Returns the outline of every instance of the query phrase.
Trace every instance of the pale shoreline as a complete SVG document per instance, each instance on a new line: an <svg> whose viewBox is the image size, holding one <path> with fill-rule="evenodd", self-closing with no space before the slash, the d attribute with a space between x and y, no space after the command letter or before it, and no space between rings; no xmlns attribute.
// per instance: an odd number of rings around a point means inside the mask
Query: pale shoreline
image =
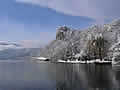
<svg viewBox="0 0 120 90"><path fill-rule="evenodd" d="M100 64L108 63L112 63L112 61L103 61L105 60L102 61L99 59L95 60L85 61L77 61L79 60L74 61L70 61L58 60L59 63L83 63L87 64L92 63L102 63Z"/></svg>
<svg viewBox="0 0 120 90"><path fill-rule="evenodd" d="M103 61L99 60L101 59L97 59L95 60L91 60L87 61L89 60L84 61L80 61L76 60L72 61L68 60L67 61L63 60L57 60L56 63L67 63L80 64L78 63L85 64L96 63L105 64L103 63L108 64L112 64L114 62L110 61L101 60ZM50 61L50 59L43 57L33 57L35 61L39 62L43 62ZM51 60L51 62L52 62L52 61Z"/></svg>

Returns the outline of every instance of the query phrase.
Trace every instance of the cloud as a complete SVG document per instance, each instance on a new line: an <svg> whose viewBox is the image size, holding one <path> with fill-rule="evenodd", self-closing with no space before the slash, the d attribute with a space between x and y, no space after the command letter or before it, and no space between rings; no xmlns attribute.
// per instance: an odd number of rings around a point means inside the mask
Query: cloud
<svg viewBox="0 0 120 90"><path fill-rule="evenodd" d="M83 16L87 17L92 18L100 22L104 22L104 20L108 19L112 19L118 17L120 17L120 13L119 11L120 7L119 3L120 5L120 0L16 0L17 2L26 3L32 4L35 5L40 5L41 7L45 7L50 8L57 11L58 12L59 12L70 15L75 16Z"/></svg>
<svg viewBox="0 0 120 90"><path fill-rule="evenodd" d="M55 32L51 32L43 31L48 28L39 27L41 26L37 25L32 25L34 24L27 25L23 23L21 23L17 21L8 19L7 17L4 18L0 17L0 41L9 41L13 42L14 41L23 45L25 47L29 47L27 48L34 47L38 47L46 45L47 43L54 39L55 35Z"/></svg>
<svg viewBox="0 0 120 90"><path fill-rule="evenodd" d="M55 39L55 33L51 32L40 32L38 37L37 35L37 38L33 39L35 38L23 40L19 41L20 44L26 48L36 48L43 47L53 40Z"/></svg>
<svg viewBox="0 0 120 90"><path fill-rule="evenodd" d="M43 45L43 41L42 43L41 40L23 40L19 42L20 44L21 45L26 48L38 48L43 47L44 43Z"/></svg>

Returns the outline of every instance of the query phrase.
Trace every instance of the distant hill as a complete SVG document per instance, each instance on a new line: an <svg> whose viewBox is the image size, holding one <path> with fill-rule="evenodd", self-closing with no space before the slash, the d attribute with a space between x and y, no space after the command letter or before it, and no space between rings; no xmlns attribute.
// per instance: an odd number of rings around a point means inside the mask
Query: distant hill
<svg viewBox="0 0 120 90"><path fill-rule="evenodd" d="M40 48L23 48L19 49L7 49L0 51L0 60L15 59L13 60L20 59L31 58L33 56L39 56L40 50Z"/></svg>
<svg viewBox="0 0 120 90"><path fill-rule="evenodd" d="M17 43L2 41L0 41L0 60L15 59L15 60L18 59L24 59L29 57L30 58L33 56L38 56L40 52L40 48L26 48L21 45Z"/></svg>

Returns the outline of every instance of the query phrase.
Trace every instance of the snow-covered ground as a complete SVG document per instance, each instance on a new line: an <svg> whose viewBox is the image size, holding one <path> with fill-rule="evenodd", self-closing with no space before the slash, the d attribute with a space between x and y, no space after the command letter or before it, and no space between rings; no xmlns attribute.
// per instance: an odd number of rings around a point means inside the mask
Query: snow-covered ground
<svg viewBox="0 0 120 90"><path fill-rule="evenodd" d="M84 63L82 64L87 63L89 63L87 64L92 63L112 63L112 61L106 61L102 60L102 61L99 59L93 60L87 61L89 60L83 61L78 61L77 59L72 61L70 60L66 60L68 61L63 60L59 60L56 62L61 63L77 63L75 64L80 63ZM50 60L48 58L42 57L33 57L33 59L41 62L43 61Z"/></svg>
<svg viewBox="0 0 120 90"><path fill-rule="evenodd" d="M31 57L36 60L44 61L48 60L48 58L42 57Z"/></svg>
<svg viewBox="0 0 120 90"><path fill-rule="evenodd" d="M101 61L100 59L95 59L97 60L84 61L77 61L79 60L73 61L69 61L71 60L66 61L62 60L58 60L59 63L112 63L112 61L103 61L105 60Z"/></svg>

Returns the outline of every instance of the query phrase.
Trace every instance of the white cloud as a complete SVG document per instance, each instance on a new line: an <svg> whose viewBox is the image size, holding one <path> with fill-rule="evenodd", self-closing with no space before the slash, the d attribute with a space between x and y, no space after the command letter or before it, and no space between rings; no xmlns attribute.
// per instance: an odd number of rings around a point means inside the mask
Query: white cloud
<svg viewBox="0 0 120 90"><path fill-rule="evenodd" d="M1 18L0 16L1 21L0 19L0 41L9 41L13 42L14 41L21 44L22 45L27 48L28 46L28 48L33 47L38 47L42 46L46 44L50 41L54 39L55 35L55 32L47 32L43 31L47 28L40 27L40 25L27 25L23 23L21 23L17 21L11 20L5 17L6 18Z"/></svg>
<svg viewBox="0 0 120 90"><path fill-rule="evenodd" d="M43 47L43 43L39 40L23 40L19 42L20 44L21 45L26 48L36 48Z"/></svg>
<svg viewBox="0 0 120 90"><path fill-rule="evenodd" d="M55 39L55 33L51 32L40 32L38 37L36 38L24 40L19 41L20 44L26 48L38 48L36 47L40 48L38 47L43 47L53 40ZM32 38L32 37L31 36L31 38Z"/></svg>
<svg viewBox="0 0 120 90"><path fill-rule="evenodd" d="M106 18L109 19L117 17L120 17L120 13L119 11L120 7L119 3L120 5L120 0L16 0L17 2L26 3L32 4L39 5L43 7L47 7L62 13L71 15L76 16L82 16L89 17L95 19L100 22L104 22L104 21Z"/></svg>

